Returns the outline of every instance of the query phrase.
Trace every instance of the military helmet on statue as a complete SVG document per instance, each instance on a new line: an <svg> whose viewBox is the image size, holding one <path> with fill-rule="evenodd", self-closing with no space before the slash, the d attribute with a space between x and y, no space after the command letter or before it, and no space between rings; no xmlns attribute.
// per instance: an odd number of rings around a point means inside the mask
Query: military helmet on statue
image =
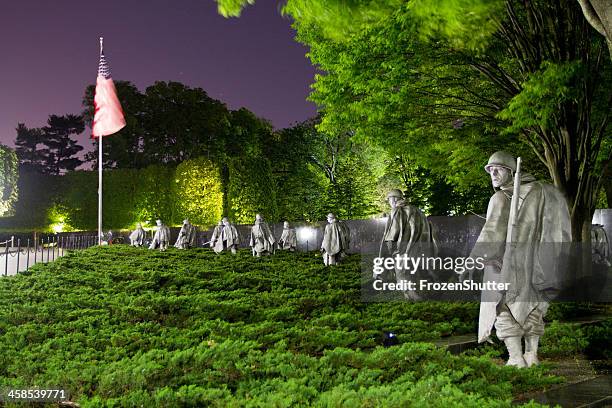
<svg viewBox="0 0 612 408"><path fill-rule="evenodd" d="M491 155L487 164L484 168L487 173L490 173L490 168L493 166L499 166L507 168L514 172L516 171L516 161L514 157L510 154L504 151L498 151Z"/></svg>
<svg viewBox="0 0 612 408"><path fill-rule="evenodd" d="M393 189L389 191L387 195L387 198L396 197L402 199L404 198L402 193L401 190L397 189Z"/></svg>

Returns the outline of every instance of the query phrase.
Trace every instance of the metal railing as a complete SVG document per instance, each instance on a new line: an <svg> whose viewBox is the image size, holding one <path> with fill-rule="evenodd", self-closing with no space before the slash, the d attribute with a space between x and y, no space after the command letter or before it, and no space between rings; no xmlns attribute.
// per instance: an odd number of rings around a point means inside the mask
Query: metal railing
<svg viewBox="0 0 612 408"><path fill-rule="evenodd" d="M97 237L93 235L84 235L62 236L51 235L46 237L40 238L23 240L12 238L0 243L0 268L3 268L1 276L14 275L29 270L31 266L37 263L46 263L54 261L55 259L64 255L66 250L78 250L88 248L97 244Z"/></svg>

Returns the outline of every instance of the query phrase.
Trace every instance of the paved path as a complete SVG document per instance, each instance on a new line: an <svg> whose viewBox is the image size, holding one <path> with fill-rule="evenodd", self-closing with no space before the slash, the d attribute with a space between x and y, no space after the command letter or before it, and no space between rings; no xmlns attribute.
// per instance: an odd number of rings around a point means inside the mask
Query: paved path
<svg viewBox="0 0 612 408"><path fill-rule="evenodd" d="M18 270L22 272L36 263L45 263L49 261L52 261L63 255L63 250L56 248L39 248L36 252L31 247L29 251L26 249L21 249L17 257L18 252L16 246L9 249L8 257L3 247L0 251L0 276L9 276L16 275Z"/></svg>
<svg viewBox="0 0 612 408"><path fill-rule="evenodd" d="M477 338L476 334L466 334L462 335L452 336L440 339L433 342L438 346L447 348L450 353L455 354L459 354L465 351L478 347ZM594 324L604 321L611 317L608 315L603 314L599 315L594 315L565 320L563 323L571 323L583 326Z"/></svg>
<svg viewBox="0 0 612 408"><path fill-rule="evenodd" d="M536 394L530 394L514 402L517 403L525 403L532 400L538 403L554 406L558 405L571 408L578 407L587 408L604 407L608 407L612 406L612 375L608 374L604 374L588 380L582 381L577 383L569 384Z"/></svg>

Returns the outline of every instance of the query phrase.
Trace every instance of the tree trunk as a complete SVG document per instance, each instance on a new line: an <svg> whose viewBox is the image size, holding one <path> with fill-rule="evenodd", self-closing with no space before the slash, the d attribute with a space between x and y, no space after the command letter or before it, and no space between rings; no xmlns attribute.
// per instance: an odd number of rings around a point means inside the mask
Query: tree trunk
<svg viewBox="0 0 612 408"><path fill-rule="evenodd" d="M222 212L223 216L230 216L229 212L230 212L229 186L230 180L230 174L229 167L226 162L221 165L221 180L223 197L222 204Z"/></svg>
<svg viewBox="0 0 612 408"><path fill-rule="evenodd" d="M562 191L567 199L572 225L572 239L576 242L589 242L592 216L595 210L596 196L603 168L599 167L601 163L602 144L608 129L612 99L603 101L594 97L610 83L602 74L608 62L605 57L606 48L598 47L593 39L596 35L584 18L577 2L566 0L537 3L507 0L507 21L500 22L499 36L508 43L508 50L513 58L520 62L520 74L513 79L518 84L543 69L542 62L549 61L561 67L580 62L581 66L566 84L575 90L575 97L560 99L554 113L548 118L549 122L531 126L525 133L532 149L548 169L554 185ZM596 112L595 108L600 109L603 114Z"/></svg>
<svg viewBox="0 0 612 408"><path fill-rule="evenodd" d="M612 58L612 2L609 0L578 0L584 15L589 24L605 37L609 50L611 60Z"/></svg>

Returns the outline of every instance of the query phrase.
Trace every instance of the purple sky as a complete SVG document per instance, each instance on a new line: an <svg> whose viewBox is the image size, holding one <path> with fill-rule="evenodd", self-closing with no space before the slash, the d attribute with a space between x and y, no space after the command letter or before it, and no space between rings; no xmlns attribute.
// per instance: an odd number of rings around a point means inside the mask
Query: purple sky
<svg viewBox="0 0 612 408"><path fill-rule="evenodd" d="M293 40L294 33L287 18L281 17L276 0L258 0L254 6L248 7L239 19L226 19L217 14L214 0L108 0L104 1L74 0L22 0L18 2L0 1L0 143L13 145L17 123L24 122L29 128L45 125L49 114L79 113L85 86L94 83L97 71L100 34L105 37L105 51L114 80L130 80L142 90L157 80L178 81L193 87L201 87L212 97L225 102L231 110L244 106L259 116L269 119L277 129L307 119L315 114L315 106L306 100L315 71L305 56L307 49ZM82 144L88 151L92 145L84 135Z"/></svg>

